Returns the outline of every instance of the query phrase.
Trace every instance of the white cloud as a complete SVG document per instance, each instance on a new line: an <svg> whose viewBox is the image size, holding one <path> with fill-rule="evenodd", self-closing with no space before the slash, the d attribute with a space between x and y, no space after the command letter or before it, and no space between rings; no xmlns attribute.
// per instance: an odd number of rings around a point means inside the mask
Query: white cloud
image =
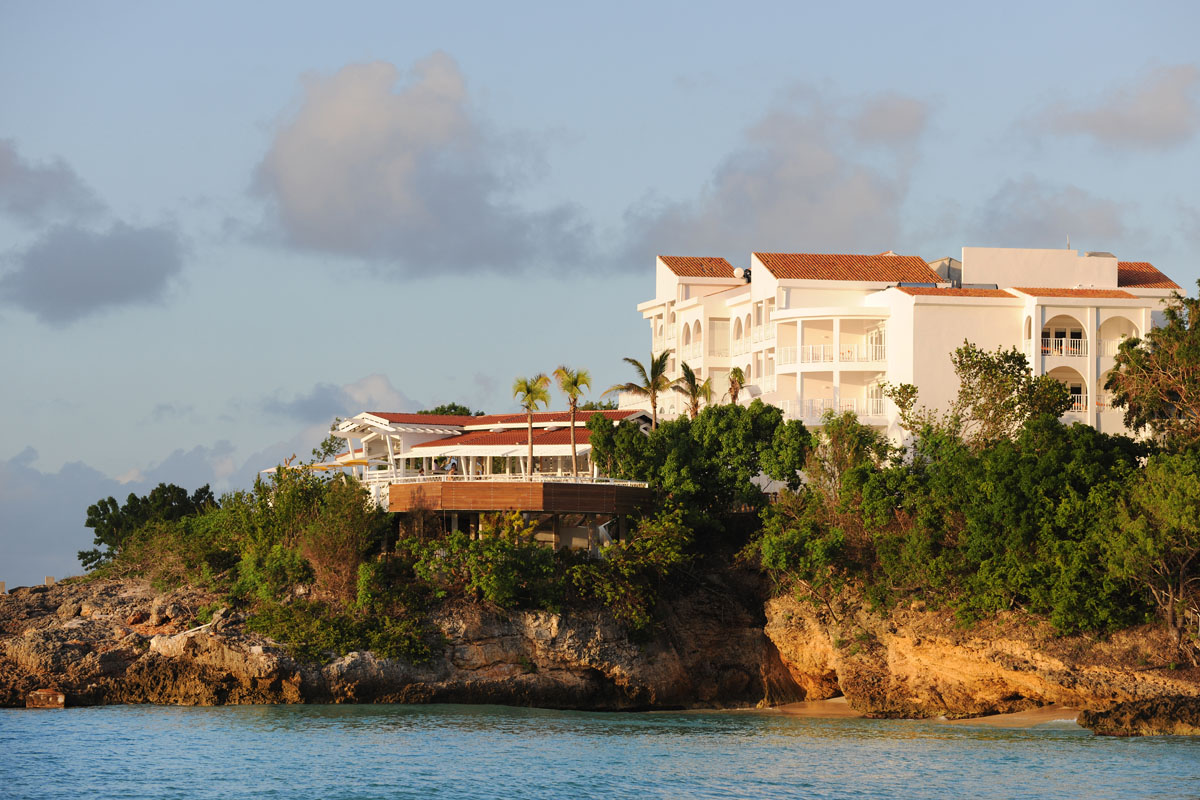
<svg viewBox="0 0 1200 800"><path fill-rule="evenodd" d="M1010 180L984 202L971 226L972 243L981 246L1034 247L1065 247L1068 235L1075 244L1093 250L1102 250L1116 247L1113 243L1127 233L1126 216L1129 208L1111 200L1093 195L1077 186L1046 184L1030 175L1018 180Z"/></svg>
<svg viewBox="0 0 1200 800"><path fill-rule="evenodd" d="M289 400L267 398L263 404L268 412L288 416L302 422L317 423L324 422L327 432L329 423L336 417L347 417L365 411L415 411L421 408L419 404L394 387L386 376L376 373L348 384L336 385L329 383L318 383L308 391Z"/></svg>
<svg viewBox="0 0 1200 800"><path fill-rule="evenodd" d="M291 245L372 259L381 270L403 275L433 269L452 272L523 269L532 261L556 259L561 264L578 264L587 253L588 229L572 206L560 206L538 212L521 208L514 195L525 177L522 161L533 146L515 136L495 137L474 111L464 76L451 56L438 52L413 65L403 79L397 67L385 62L349 65L330 76L309 76L298 112L279 129L257 171L256 190L269 201L281 234Z"/></svg>
<svg viewBox="0 0 1200 800"><path fill-rule="evenodd" d="M1055 133L1087 136L1104 145L1113 147L1156 148L1183 144L1194 137L1200 128L1200 69L1190 63L1145 72L1136 82L1113 90L1091 104L1073 105L1063 99L1042 113L1033 121Z"/></svg>
<svg viewBox="0 0 1200 800"><path fill-rule="evenodd" d="M928 108L922 101L889 93L850 103L830 99L802 86L745 131L743 145L720 163L698 198L673 202L643 202L627 211L628 239L624 261L641 264L649 254L727 255L743 262L750 251L799 250L858 252L898 247L900 209L908 190L908 173L915 156L915 148L925 128Z"/></svg>

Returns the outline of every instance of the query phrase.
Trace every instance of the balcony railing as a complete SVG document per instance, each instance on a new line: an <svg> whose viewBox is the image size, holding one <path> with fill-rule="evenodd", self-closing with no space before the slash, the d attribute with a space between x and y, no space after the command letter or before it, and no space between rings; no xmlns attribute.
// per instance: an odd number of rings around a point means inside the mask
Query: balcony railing
<svg viewBox="0 0 1200 800"><path fill-rule="evenodd" d="M1108 339L1100 340L1100 356L1116 356L1119 350L1120 344L1125 339Z"/></svg>
<svg viewBox="0 0 1200 800"><path fill-rule="evenodd" d="M797 363L798 357L798 349L795 347L782 347L777 349L779 365L793 365Z"/></svg>
<svg viewBox="0 0 1200 800"><path fill-rule="evenodd" d="M802 406L798 401L790 400L785 400L780 403L780 407L783 412L785 419L800 419L802 415Z"/></svg>
<svg viewBox="0 0 1200 800"><path fill-rule="evenodd" d="M833 361L833 349L832 345L802 345L799 349L800 363L824 363Z"/></svg>
<svg viewBox="0 0 1200 800"><path fill-rule="evenodd" d="M752 341L756 343L775 338L776 326L773 324L762 325L753 327L752 332Z"/></svg>
<svg viewBox="0 0 1200 800"><path fill-rule="evenodd" d="M1068 409L1068 413L1082 413L1086 412L1088 407L1087 396L1078 394L1071 394L1071 405Z"/></svg>
<svg viewBox="0 0 1200 800"><path fill-rule="evenodd" d="M880 344L851 344L839 346L839 360L846 362L874 362L886 360L886 345Z"/></svg>
<svg viewBox="0 0 1200 800"><path fill-rule="evenodd" d="M750 349L750 344L749 339L736 339L733 341L732 352L733 355L740 355L748 353Z"/></svg>
<svg viewBox="0 0 1200 800"><path fill-rule="evenodd" d="M1096 411L1101 412L1115 410L1112 405L1112 395L1106 392L1102 392L1097 395L1096 402Z"/></svg>
<svg viewBox="0 0 1200 800"><path fill-rule="evenodd" d="M765 393L774 392L776 389L776 375L768 375L766 376L761 376L758 381L760 389Z"/></svg>
<svg viewBox="0 0 1200 800"><path fill-rule="evenodd" d="M804 401L804 418L814 419L819 418L828 410L833 410L835 406L833 398L809 398Z"/></svg>
<svg viewBox="0 0 1200 800"><path fill-rule="evenodd" d="M1084 357L1088 355L1087 339L1050 338L1044 337L1041 340L1041 355L1047 356Z"/></svg>
<svg viewBox="0 0 1200 800"><path fill-rule="evenodd" d="M397 476L393 477L390 470L375 470L367 472L365 477L361 479L364 484L373 485L406 484L441 482L502 483L528 482L527 476L520 474L482 474L478 475L448 474L411 475L401 477ZM603 477L560 475L551 473L533 473L531 482L542 483L567 483L646 487L647 483Z"/></svg>
<svg viewBox="0 0 1200 800"><path fill-rule="evenodd" d="M692 343L682 346L679 350L680 357L683 359L696 359L700 357L702 353L702 349L700 343Z"/></svg>
<svg viewBox="0 0 1200 800"><path fill-rule="evenodd" d="M710 339L710 347L708 355L715 357L728 357L730 354L730 348L728 340L716 337Z"/></svg>

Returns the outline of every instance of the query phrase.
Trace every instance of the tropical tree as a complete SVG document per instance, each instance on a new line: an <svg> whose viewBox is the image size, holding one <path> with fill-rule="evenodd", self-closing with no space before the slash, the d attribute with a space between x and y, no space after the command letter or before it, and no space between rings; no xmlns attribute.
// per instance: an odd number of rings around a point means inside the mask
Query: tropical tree
<svg viewBox="0 0 1200 800"><path fill-rule="evenodd" d="M1190 298L1174 293L1164 311L1166 325L1152 329L1142 338L1130 337L1122 342L1105 387L1112 395L1112 406L1125 409L1124 422L1132 430L1148 429L1169 448L1182 449L1200 443L1200 298Z"/></svg>
<svg viewBox="0 0 1200 800"><path fill-rule="evenodd" d="M1109 541L1109 567L1116 576L1137 580L1146 587L1162 614L1173 643L1178 650L1188 615L1200 616L1200 452L1193 451L1188 453L1156 456L1150 459L1112 521L1112 535Z"/></svg>
<svg viewBox="0 0 1200 800"><path fill-rule="evenodd" d="M626 356L623 360L633 366L638 375L640 381L614 385L604 392L605 395L616 392L623 391L648 399L651 407L652 421L651 429L657 429L657 401L658 395L670 389L674 382L666 376L670 350L665 350L657 356L652 353L648 368L636 359Z"/></svg>
<svg viewBox="0 0 1200 800"><path fill-rule="evenodd" d="M548 389L551 380L544 374L540 373L531 378L525 377L518 377L513 384L513 396L527 413L528 431L528 445L527 480L532 481L533 461L533 413L538 407L548 405L550 399Z"/></svg>
<svg viewBox="0 0 1200 800"><path fill-rule="evenodd" d="M565 366L559 366L554 373L555 378L561 391L567 396L570 413L570 437L572 461L572 476L577 476L578 470L576 447L576 419L580 398L585 388L590 388L590 376L587 370L572 370Z"/></svg>
<svg viewBox="0 0 1200 800"><path fill-rule="evenodd" d="M728 392L731 404L737 404L739 395L741 391L746 385L746 377L743 371L740 367L733 367L728 374L729 388Z"/></svg>
<svg viewBox="0 0 1200 800"><path fill-rule="evenodd" d="M966 340L950 357L960 384L956 398L943 415L924 407L917 407L917 388L911 384L883 384L883 393L897 405L902 425L911 432L921 435L938 430L956 435L977 451L998 442L1013 440L1027 421L1044 413L1058 418L1071 407L1071 398L1066 388L1060 381L1047 375L1033 376L1025 354L1015 348L986 351Z"/></svg>
<svg viewBox="0 0 1200 800"><path fill-rule="evenodd" d="M690 365L685 362L681 364L682 377L673 384L672 389L687 398L687 408L690 418L694 420L699 412L701 400L711 405L713 393L711 385L711 378L707 378L701 383Z"/></svg>

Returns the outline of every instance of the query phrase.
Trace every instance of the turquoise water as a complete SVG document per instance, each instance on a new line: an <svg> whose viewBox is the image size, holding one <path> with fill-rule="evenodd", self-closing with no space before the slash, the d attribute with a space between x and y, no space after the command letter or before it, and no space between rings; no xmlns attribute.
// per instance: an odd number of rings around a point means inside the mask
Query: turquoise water
<svg viewBox="0 0 1200 800"><path fill-rule="evenodd" d="M7 798L428 798L758 798L1200 798L1200 738L1108 739L1064 723L1019 730L950 726L926 722L799 718L751 712L705 713L599 714L477 706L251 706L208 708L121 706L57 711L0 710L0 796Z"/></svg>

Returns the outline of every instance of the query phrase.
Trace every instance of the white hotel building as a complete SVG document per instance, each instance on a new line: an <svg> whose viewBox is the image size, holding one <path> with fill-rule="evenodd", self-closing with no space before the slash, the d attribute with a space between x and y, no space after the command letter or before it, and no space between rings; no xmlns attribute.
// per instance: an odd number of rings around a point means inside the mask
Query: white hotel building
<svg viewBox="0 0 1200 800"><path fill-rule="evenodd" d="M913 256L752 253L749 270L735 270L725 259L661 256L656 261L655 298L636 307L650 324L652 353L670 350L669 377L679 378L681 362L689 363L700 379L711 378L716 400L727 393L729 369L740 366L748 383L738 402L758 397L783 409L786 416L815 426L827 409L855 411L861 420L900 439L896 408L881 395L881 383L912 383L920 389L919 404L944 409L959 388L949 356L965 339L986 350L1016 346L1024 351L1035 375L1049 374L1067 385L1075 402L1063 421L1083 421L1105 432L1125 432L1121 411L1111 409L1102 388L1122 337L1139 336L1160 321L1164 300L1180 287L1149 263L1120 261L1110 253L1051 249L966 248L961 259L946 258L930 263ZM660 415L683 413L683 397L672 392L659 397ZM622 394L621 407L638 407L637 399Z"/></svg>

